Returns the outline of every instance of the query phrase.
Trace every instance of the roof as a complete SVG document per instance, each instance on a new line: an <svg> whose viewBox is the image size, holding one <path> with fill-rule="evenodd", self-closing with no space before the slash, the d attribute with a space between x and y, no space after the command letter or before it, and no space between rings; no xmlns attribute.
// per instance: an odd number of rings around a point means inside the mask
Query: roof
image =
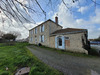
<svg viewBox="0 0 100 75"><path fill-rule="evenodd" d="M50 21L63 28L62 26L56 23L50 19L48 19L48 20L42 23L31 29L29 31L37 27L38 27L47 22Z"/></svg>
<svg viewBox="0 0 100 75"><path fill-rule="evenodd" d="M75 33L86 32L87 30L88 29L83 29L71 28L64 28L66 29L61 29L56 31L51 34L51 35L62 34L70 34Z"/></svg>

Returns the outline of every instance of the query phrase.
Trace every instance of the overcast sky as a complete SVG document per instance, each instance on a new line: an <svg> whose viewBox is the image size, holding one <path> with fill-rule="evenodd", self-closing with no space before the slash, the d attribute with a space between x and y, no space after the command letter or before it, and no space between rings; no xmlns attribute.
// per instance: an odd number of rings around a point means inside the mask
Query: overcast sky
<svg viewBox="0 0 100 75"><path fill-rule="evenodd" d="M46 18L47 20L50 19L54 21L54 19L57 13L58 17L59 23L62 27L63 25L63 28L79 28L88 29L88 33L89 33L88 35L89 39L92 38L98 38L96 37L100 36L100 5L96 5L96 7L95 9L95 5L92 1L91 3L91 0L81 0L74 3L72 3L72 0L66 0L64 1L68 4L66 5L72 9L67 9L63 3L59 0L54 4L52 4L51 8L49 3L48 5L47 5L47 1L46 3L47 0L44 0L44 3L43 0L37 0L41 3L40 4L45 11L46 11L46 16L47 14ZM32 28L45 21L44 17L45 19L44 15L36 15L31 13L31 16L34 17L36 23L26 23L25 21L24 25L25 25L27 29L24 28L23 25L19 25L17 22L13 22L14 26L9 26L10 24L8 21L5 21L3 25L1 22L0 20L0 30L7 32L12 31L17 31L21 33L22 35L21 39L22 38L24 38L28 37L29 33L28 30ZM100 2L99 0L96 0L99 4ZM0 18L1 20L1 16L0 14ZM39 10L38 6L37 9ZM52 0L55 1L57 0ZM49 6L49 8L47 7L48 6ZM4 14L3 16L5 17ZM53 1L52 3L54 3ZM9 25L7 24L9 23Z"/></svg>

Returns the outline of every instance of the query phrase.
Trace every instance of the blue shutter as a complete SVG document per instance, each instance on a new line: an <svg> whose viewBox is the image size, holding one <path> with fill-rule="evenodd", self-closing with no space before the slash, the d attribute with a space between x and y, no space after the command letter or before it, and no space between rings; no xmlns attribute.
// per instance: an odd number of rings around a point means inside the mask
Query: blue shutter
<svg viewBox="0 0 100 75"><path fill-rule="evenodd" d="M55 48L57 48L57 35L55 38Z"/></svg>
<svg viewBox="0 0 100 75"><path fill-rule="evenodd" d="M44 30L44 24L43 26L43 32Z"/></svg>
<svg viewBox="0 0 100 75"><path fill-rule="evenodd" d="M33 36L32 38L32 43L33 41Z"/></svg>
<svg viewBox="0 0 100 75"><path fill-rule="evenodd" d="M44 35L42 35L42 39L44 43Z"/></svg>
<svg viewBox="0 0 100 75"><path fill-rule="evenodd" d="M62 38L62 49L65 49L65 39L63 35Z"/></svg>
<svg viewBox="0 0 100 75"><path fill-rule="evenodd" d="M36 35L37 33L37 27L36 29Z"/></svg>
<svg viewBox="0 0 100 75"><path fill-rule="evenodd" d="M41 25L40 27L40 33L41 31Z"/></svg>
<svg viewBox="0 0 100 75"><path fill-rule="evenodd" d="M41 42L41 34L39 37L39 42Z"/></svg>
<svg viewBox="0 0 100 75"><path fill-rule="evenodd" d="M31 34L33 34L33 30L32 29Z"/></svg>
<svg viewBox="0 0 100 75"><path fill-rule="evenodd" d="M35 28L34 30L34 35L35 33Z"/></svg>

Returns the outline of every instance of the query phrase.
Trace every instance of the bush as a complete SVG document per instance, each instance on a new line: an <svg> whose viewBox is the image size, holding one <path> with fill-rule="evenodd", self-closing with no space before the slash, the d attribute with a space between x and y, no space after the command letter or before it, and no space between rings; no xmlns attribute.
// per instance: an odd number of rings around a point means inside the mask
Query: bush
<svg viewBox="0 0 100 75"><path fill-rule="evenodd" d="M99 56L100 55L96 50L95 48L91 48L89 51L89 55Z"/></svg>

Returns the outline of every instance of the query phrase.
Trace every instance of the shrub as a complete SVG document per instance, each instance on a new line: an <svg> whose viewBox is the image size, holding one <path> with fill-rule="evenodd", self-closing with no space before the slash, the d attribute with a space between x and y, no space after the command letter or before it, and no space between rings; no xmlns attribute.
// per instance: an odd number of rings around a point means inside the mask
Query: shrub
<svg viewBox="0 0 100 75"><path fill-rule="evenodd" d="M99 56L100 55L96 50L95 48L91 48L89 51L89 55Z"/></svg>

